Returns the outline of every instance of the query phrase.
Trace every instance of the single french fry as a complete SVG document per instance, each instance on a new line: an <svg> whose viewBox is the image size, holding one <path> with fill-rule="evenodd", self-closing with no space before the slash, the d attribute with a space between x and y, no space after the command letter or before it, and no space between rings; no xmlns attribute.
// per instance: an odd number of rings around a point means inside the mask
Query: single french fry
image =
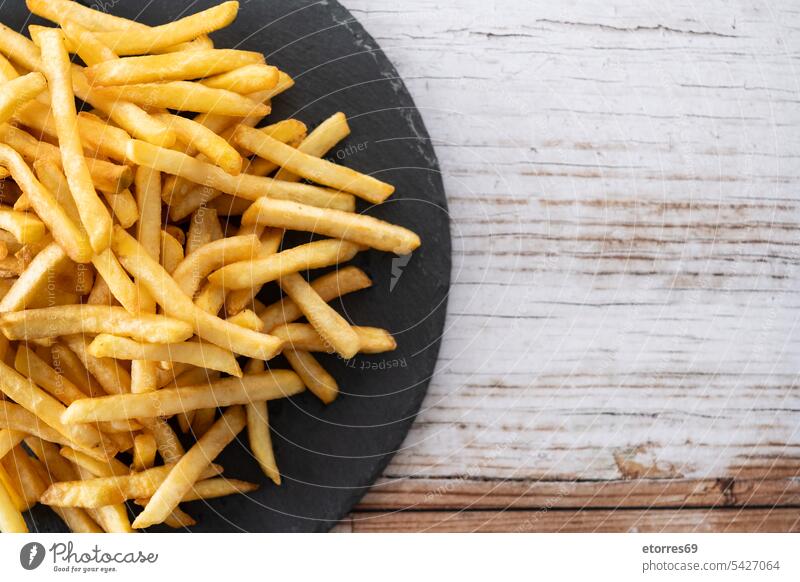
<svg viewBox="0 0 800 582"><path fill-rule="evenodd" d="M418 235L405 228L382 221L373 217L330 209L322 210L316 207L291 201L262 198L255 202L242 217L243 223L256 223L268 226L311 232L344 239L376 249L402 255L409 254L421 244Z"/></svg>
<svg viewBox="0 0 800 582"><path fill-rule="evenodd" d="M130 55L150 53L185 42L227 26L234 20L238 11L238 1L229 1L192 15L174 21L170 23L145 29L135 30L135 34L129 34L125 29L97 33L98 39L112 49L117 55Z"/></svg>
<svg viewBox="0 0 800 582"><path fill-rule="evenodd" d="M134 443L133 461L132 468L136 471L141 471L151 468L155 462L155 457L157 450L157 446L156 441L153 435L148 432L135 436Z"/></svg>
<svg viewBox="0 0 800 582"><path fill-rule="evenodd" d="M78 507L95 508L122 503L130 499L135 499L151 497L171 472L175 465L167 464L142 471L120 476L102 477L78 481L73 478L60 479L45 491L40 500L42 504L60 507ZM214 476L218 470L211 466L204 470L203 476ZM66 463L66 459L57 455Z"/></svg>
<svg viewBox="0 0 800 582"><path fill-rule="evenodd" d="M285 370L273 370L262 374L248 375L238 378L227 378L204 384L174 388L163 388L155 392L146 394L124 394L76 401L68 407L61 419L67 423L80 423L175 414L185 411L247 403L251 401L268 400L293 396L304 389L302 382L295 373Z"/></svg>
<svg viewBox="0 0 800 582"><path fill-rule="evenodd" d="M351 242L334 239L327 239L301 245L264 258L227 265L209 275L209 281L229 289L251 288L277 279L286 274L334 265L351 260L362 248Z"/></svg>
<svg viewBox="0 0 800 582"><path fill-rule="evenodd" d="M344 114L339 112L324 121L316 128L297 146L297 150L308 155L321 158L339 142L350 134L350 129ZM288 181L297 181L302 178L282 167L275 175L276 179Z"/></svg>
<svg viewBox="0 0 800 582"><path fill-rule="evenodd" d="M163 269L169 274L173 273L177 267L184 258L184 250L180 242L168 233L162 230L160 237L161 246L160 249L160 263Z"/></svg>
<svg viewBox="0 0 800 582"><path fill-rule="evenodd" d="M146 288L166 313L191 324L196 334L220 347L251 357L270 359L280 350L281 343L268 335L257 333L224 321L197 308L191 300L159 264L149 257L137 242L120 228L116 228L114 234L113 249L127 270Z"/></svg>
<svg viewBox="0 0 800 582"><path fill-rule="evenodd" d="M107 203L118 223L124 228L130 228L138 219L138 208L136 202L130 190L126 189L119 192L112 192L101 189L101 194Z"/></svg>
<svg viewBox="0 0 800 582"><path fill-rule="evenodd" d="M71 305L50 308L32 309L0 315L0 328L9 339L35 339L68 335L78 332L86 334L117 333L144 341L148 340L166 343L183 341L192 335L191 326L182 321L159 315L143 314L133 315L120 308L88 305Z"/></svg>
<svg viewBox="0 0 800 582"><path fill-rule="evenodd" d="M151 498L144 510L134 521L134 527L141 528L163 522L178 505L183 498L200 478L202 472L222 451L246 425L246 415L242 406L236 406L227 410L223 415L176 464L170 473Z"/></svg>
<svg viewBox="0 0 800 582"><path fill-rule="evenodd" d="M267 402L252 402L245 405L247 421L248 438L252 454L256 459L265 475L277 485L281 485L281 478L276 462L270 433ZM263 360L250 360L245 368L248 373L256 373L263 372L265 368Z"/></svg>
<svg viewBox="0 0 800 582"><path fill-rule="evenodd" d="M149 29L149 27L131 20L115 16L103 11L93 9L70 0L26 0L27 7L34 14L61 25L68 21L73 21L92 31L111 31L115 30L133 33Z"/></svg>
<svg viewBox="0 0 800 582"><path fill-rule="evenodd" d="M281 277L279 281L282 290L293 300L326 343L332 346L339 355L346 359L352 358L359 350L360 342L359 337L347 321L316 293L310 285L302 276L296 273L291 273Z"/></svg>
<svg viewBox="0 0 800 582"><path fill-rule="evenodd" d="M213 76L205 75L209 77L201 81L203 85L214 88L223 89L241 94L248 94L274 88L279 82L279 72L277 67L261 64L247 64L235 69Z"/></svg>
<svg viewBox="0 0 800 582"><path fill-rule="evenodd" d="M0 123L7 121L21 106L33 99L45 89L46 85L44 76L38 72L32 72L20 77L18 77L0 84Z"/></svg>
<svg viewBox="0 0 800 582"><path fill-rule="evenodd" d="M394 187L377 179L359 172L301 152L257 130L239 126L234 137L236 143L259 156L268 160L302 177L317 183L354 194L374 204L381 203L394 192Z"/></svg>
<svg viewBox="0 0 800 582"><path fill-rule="evenodd" d="M92 260L92 264L108 286L113 297L129 312L133 314L137 313L138 300L139 294L135 285L128 276L113 253L110 249L105 249L104 251L94 256Z"/></svg>
<svg viewBox="0 0 800 582"><path fill-rule="evenodd" d="M139 140L131 140L127 146L128 158L134 163L154 168L162 172L180 176L198 184L203 184L215 190L251 200L255 200L263 196L295 200L324 207L350 209L354 208L353 197L306 184L281 182L269 178L251 175L244 173L234 176L211 164L205 163L177 151L160 148Z"/></svg>
<svg viewBox="0 0 800 582"><path fill-rule="evenodd" d="M276 139L293 147L298 147L306 137L307 133L307 128L305 124L295 119L287 119L279 122L259 129L259 130ZM259 157L256 157L250 160L245 170L247 173L257 176L265 176L279 169L278 165ZM299 181L299 176L297 179L283 181ZM290 176L295 176L289 173Z"/></svg>
<svg viewBox="0 0 800 582"><path fill-rule="evenodd" d="M371 279L359 268L352 266L348 266L322 276L311 282L311 286L314 290L324 301L329 302L337 297L370 287L372 283ZM267 331L271 330L285 323L290 323L303 316L300 309L290 297L284 297L283 299L267 307L259 313Z"/></svg>
<svg viewBox="0 0 800 582"><path fill-rule="evenodd" d="M227 141L196 121L180 116L164 113L155 117L174 130L177 135L190 146L203 154L212 162L230 174L235 175L240 173L243 165L243 157Z"/></svg>
<svg viewBox="0 0 800 582"><path fill-rule="evenodd" d="M147 83L118 86L93 87L92 93L104 99L123 100L150 107L166 108L184 111L203 112L232 116L265 115L269 113L269 107L233 92L220 89L215 89L196 83L185 81L172 81L163 83Z"/></svg>
<svg viewBox="0 0 800 582"><path fill-rule="evenodd" d="M100 334L94 338L89 347L89 353L98 358L107 357L125 360L142 360L180 362L194 365L199 367L221 371L236 377L241 377L242 373L234 356L231 352L214 345L205 344L200 342L190 342L163 344L137 342L123 337L106 334Z"/></svg>
<svg viewBox="0 0 800 582"><path fill-rule="evenodd" d="M169 515L165 519L163 523L169 527L176 529L191 527L197 523L195 519L178 507L176 506Z"/></svg>
<svg viewBox="0 0 800 582"><path fill-rule="evenodd" d="M184 294L190 297L194 296L202 281L212 272L228 264L249 260L258 255L261 244L259 238L253 234L245 236L234 236L207 243L188 255L177 267L172 274L173 278Z"/></svg>
<svg viewBox="0 0 800 582"><path fill-rule="evenodd" d="M226 318L231 323L259 332L263 332L264 328L263 323L253 310L245 309L236 314Z"/></svg>
<svg viewBox="0 0 800 582"><path fill-rule="evenodd" d="M90 242L95 252L100 252L109 246L112 226L111 216L97 195L83 153L83 147L77 129L77 116L74 99L69 58L63 44L63 35L58 29L45 30L40 36L42 55L42 65L49 85L53 115L57 129L64 171L70 186L70 190L77 204L83 225L89 235Z"/></svg>
<svg viewBox="0 0 800 582"><path fill-rule="evenodd" d="M338 386L335 380L317 361L311 353L305 351L288 349L290 350L284 350L283 354L292 368L301 378L306 387L326 404L331 403L338 395Z"/></svg>
<svg viewBox="0 0 800 582"><path fill-rule="evenodd" d="M21 156L15 151L6 145L0 143L0 163L7 167L12 173L13 178L27 196L40 220L45 223L55 239L74 262L85 263L91 259L92 251L88 238L68 216L64 210L53 197L36 178Z"/></svg>
<svg viewBox="0 0 800 582"><path fill-rule="evenodd" d="M86 71L87 80L96 85L124 85L176 80L190 80L228 72L249 65L264 63L264 57L261 53L230 49L209 49L133 57L102 62L91 66ZM276 79L272 86L277 82L277 70Z"/></svg>
<svg viewBox="0 0 800 582"><path fill-rule="evenodd" d="M291 349L303 351L316 352L334 353L334 347L326 340L310 324L294 323L287 323L273 328L273 333L285 341L285 349ZM352 326L359 339L359 352L369 354L382 353L396 349L396 340L384 329L372 327Z"/></svg>

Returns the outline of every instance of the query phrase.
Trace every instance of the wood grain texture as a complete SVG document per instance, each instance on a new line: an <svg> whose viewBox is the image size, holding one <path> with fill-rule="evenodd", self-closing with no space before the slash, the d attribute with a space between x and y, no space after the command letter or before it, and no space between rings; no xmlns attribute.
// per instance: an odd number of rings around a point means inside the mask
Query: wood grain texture
<svg viewBox="0 0 800 582"><path fill-rule="evenodd" d="M800 182L800 87L796 68L800 37L800 11L792 1L634 2L630 0L581 0L573 3L409 0L401 5L383 0L344 0L396 65L421 110L440 160L452 216L454 267L448 319L438 370L412 433L362 507L372 509L543 508L561 486L571 491L549 502L562 509L526 529L573 531L583 529L797 529L797 509L645 511L649 507L798 505L800 458L799 322ZM428 511L372 516L353 529L501 529L521 522L526 512L441 514ZM607 511L568 512L567 508L604 507Z"/></svg>

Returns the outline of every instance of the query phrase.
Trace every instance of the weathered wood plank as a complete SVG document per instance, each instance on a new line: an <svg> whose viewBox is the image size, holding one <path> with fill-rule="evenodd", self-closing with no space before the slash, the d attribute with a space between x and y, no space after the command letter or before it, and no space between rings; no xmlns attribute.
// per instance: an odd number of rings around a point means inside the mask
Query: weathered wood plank
<svg viewBox="0 0 800 582"><path fill-rule="evenodd" d="M401 6L372 0L344 0L396 64L421 109L441 162L453 223L454 267L448 324L437 372L418 422L385 474L389 483L409 477L394 489L379 487L365 501L368 507L439 504L423 498L443 483L467 475L441 503L482 503L483 490L498 482L500 508L519 496L538 508L547 486L533 481L610 481L597 489L609 496L622 478L657 477L655 484L630 485L646 507L685 494L682 483L698 482L688 499L717 505L716 481L753 484L752 504L795 503L800 463L799 329L800 185L800 91L795 72L800 35L800 13L791 1L769 3L676 0L666 11L632 0L582 0L574 3L410 0ZM664 478L675 478L677 489L658 490Z"/></svg>
<svg viewBox="0 0 800 582"><path fill-rule="evenodd" d="M568 532L743 532L800 532L800 509L782 509L636 510L629 509L568 511L556 510L495 512L491 511L429 512L410 511L387 513L356 512L337 527L337 531L368 532L511 532L516 533L539 532L549 533Z"/></svg>
<svg viewBox="0 0 800 582"><path fill-rule="evenodd" d="M534 482L510 480L478 480L473 476L465 475L448 479L414 479L392 480L384 478L377 482L360 503L356 510L399 509L403 510L492 509L501 511L509 509L527 509L670 508L768 506L800 506L800 479L741 480L725 479L710 480L652 479L576 482Z"/></svg>

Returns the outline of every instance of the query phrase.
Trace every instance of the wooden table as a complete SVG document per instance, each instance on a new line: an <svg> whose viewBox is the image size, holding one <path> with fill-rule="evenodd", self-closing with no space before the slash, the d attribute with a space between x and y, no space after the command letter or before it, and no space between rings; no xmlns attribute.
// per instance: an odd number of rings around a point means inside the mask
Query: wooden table
<svg viewBox="0 0 800 582"><path fill-rule="evenodd" d="M800 258L800 8L796 2L583 0L576 2L481 0L343 0L397 65L424 117L440 159L452 215L454 263L448 320L437 373L415 427L379 482L339 531L800 531L800 278L797 271Z"/></svg>

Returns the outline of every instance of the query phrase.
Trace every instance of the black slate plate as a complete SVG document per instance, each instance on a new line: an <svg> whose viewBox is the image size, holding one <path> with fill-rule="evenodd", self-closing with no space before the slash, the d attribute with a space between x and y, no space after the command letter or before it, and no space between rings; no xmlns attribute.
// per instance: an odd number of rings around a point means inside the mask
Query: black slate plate
<svg viewBox="0 0 800 582"><path fill-rule="evenodd" d="M249 454L245 434L220 457L229 477L260 482L261 488L249 497L239 496L185 505L200 523L190 531L205 532L262 531L325 531L351 510L400 446L418 411L434 369L444 324L451 265L449 219L437 160L421 117L396 70L373 40L347 10L334 1L244 0L235 24L211 36L219 48L235 47L263 52L269 61L292 75L298 84L274 101L272 120L295 116L312 127L336 111L344 111L350 120L353 134L329 157L346 165L374 175L397 186L397 193L382 207L359 210L416 230L424 244L408 261L385 253L367 252L353 261L373 277L374 287L345 297L337 306L353 323L386 327L398 340L397 352L374 356L359 356L347 363L332 357L321 357L322 363L336 378L344 394L333 404L325 408L309 393L270 405L274 444L284 483L280 488L268 483ZM218 2L155 0L143 8L140 2L85 2L97 8L107 7L110 12L150 24L163 23L206 8ZM49 24L29 16L22 0L6 0L0 4L0 21L21 32L31 23ZM64 525L48 510L38 507L29 520L32 531L64 531Z"/></svg>

